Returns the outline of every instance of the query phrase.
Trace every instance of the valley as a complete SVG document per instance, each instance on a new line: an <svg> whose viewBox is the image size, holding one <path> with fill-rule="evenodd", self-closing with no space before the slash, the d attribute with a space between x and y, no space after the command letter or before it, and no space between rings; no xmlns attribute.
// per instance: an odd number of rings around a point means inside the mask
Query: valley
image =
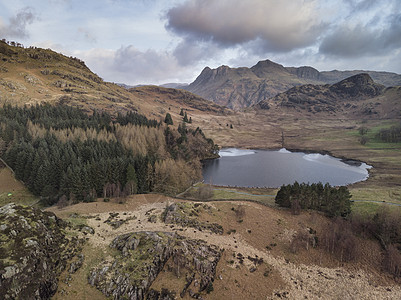
<svg viewBox="0 0 401 300"><path fill-rule="evenodd" d="M270 61L263 61L250 68L206 68L198 78L184 90L155 86L141 86L127 89L103 80L78 59L64 56L49 49L14 47L0 41L0 156L11 164L13 171L2 165L0 169L0 277L0 291L8 299L18 297L19 287L41 299L105 299L109 297L139 299L270 299L367 298L396 299L401 297L400 209L401 200L401 141L387 142L378 133L401 125L401 75L382 72L320 72L310 67L288 68ZM217 146L250 149L286 149L295 151L326 153L338 158L366 162L371 167L368 180L346 186L353 199L350 216L330 218L323 213L310 209L293 210L280 207L274 199L280 189L267 187L261 189L210 186L200 183L201 160L215 157ZM31 283L25 274L43 274ZM63 255L63 261L48 253ZM34 260L30 265L25 252Z"/></svg>

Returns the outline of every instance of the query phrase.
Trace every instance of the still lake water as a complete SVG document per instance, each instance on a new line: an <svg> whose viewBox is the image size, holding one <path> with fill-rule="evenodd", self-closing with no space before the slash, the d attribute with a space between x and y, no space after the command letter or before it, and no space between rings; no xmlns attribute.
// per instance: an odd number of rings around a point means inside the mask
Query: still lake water
<svg viewBox="0 0 401 300"><path fill-rule="evenodd" d="M226 149L222 149L219 153L221 157L213 160L205 161L203 169L203 177L205 183L211 183L215 185L230 186L253 187L279 187L284 184L293 184L295 181L309 183L327 182L334 186L346 185L368 179L368 169L372 167L364 163L359 166L347 164L338 159L328 155L314 154L307 154L299 152L290 152L285 149L275 151L271 150L248 150L232 148Z"/></svg>

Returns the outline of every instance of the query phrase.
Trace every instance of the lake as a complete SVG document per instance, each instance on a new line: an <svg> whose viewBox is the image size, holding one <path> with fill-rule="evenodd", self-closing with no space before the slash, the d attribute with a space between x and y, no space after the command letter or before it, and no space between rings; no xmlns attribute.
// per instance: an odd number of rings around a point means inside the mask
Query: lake
<svg viewBox="0 0 401 300"><path fill-rule="evenodd" d="M314 154L308 154L300 152L291 152L284 149L274 151L272 150L253 150L245 149L227 148L219 151L220 158L204 162L203 173L204 182L216 185L229 186L252 187L272 187L277 188L284 184L291 184L295 182L314 183L322 182L323 184L327 182L333 186L346 185L368 179L368 169L372 167L364 163L358 164L348 164L337 158L332 157L328 155Z"/></svg>

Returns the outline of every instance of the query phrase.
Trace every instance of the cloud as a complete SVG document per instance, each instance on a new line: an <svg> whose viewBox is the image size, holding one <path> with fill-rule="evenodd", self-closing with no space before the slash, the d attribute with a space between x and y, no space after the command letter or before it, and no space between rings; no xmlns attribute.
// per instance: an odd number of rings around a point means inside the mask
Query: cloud
<svg viewBox="0 0 401 300"><path fill-rule="evenodd" d="M97 39L95 35L90 31L82 27L80 27L77 29L77 33L84 38L84 40L92 44L97 42Z"/></svg>
<svg viewBox="0 0 401 300"><path fill-rule="evenodd" d="M34 10L30 7L26 7L20 10L19 10L17 14L9 19L9 24L7 25L0 22L0 36L8 38L27 38L29 35L26 29L27 25L32 24L37 17L34 12Z"/></svg>
<svg viewBox="0 0 401 300"><path fill-rule="evenodd" d="M195 62L199 63L208 61L210 59L217 56L223 52L218 46L211 44L199 42L195 40L191 39L185 39L179 43L176 47L172 54L173 54L176 59L181 66L187 66L191 65Z"/></svg>
<svg viewBox="0 0 401 300"><path fill-rule="evenodd" d="M364 55L383 55L384 51L389 51L401 48L401 14L395 14L388 17L386 22L375 28L368 28L363 24L359 23L356 25L345 23L335 29L322 40L319 50L322 54L344 57L354 57Z"/></svg>
<svg viewBox="0 0 401 300"><path fill-rule="evenodd" d="M189 0L168 10L166 14L166 29L188 40L196 40L208 43L214 43L224 48L242 45L255 41L259 41L258 46L262 46L265 51L277 52L282 51L286 52L313 44L326 25L320 19L316 0L294 0L290 1L272 0L250 0L246 1L240 0Z"/></svg>
<svg viewBox="0 0 401 300"><path fill-rule="evenodd" d="M185 82L194 76L194 69L185 68L180 65L174 55L170 52L153 50L141 51L131 45L115 50L95 49L82 52L74 52L74 55L84 60L93 71L99 74L107 81L119 82L133 85L136 84L149 84L147 83L157 84L169 82Z"/></svg>

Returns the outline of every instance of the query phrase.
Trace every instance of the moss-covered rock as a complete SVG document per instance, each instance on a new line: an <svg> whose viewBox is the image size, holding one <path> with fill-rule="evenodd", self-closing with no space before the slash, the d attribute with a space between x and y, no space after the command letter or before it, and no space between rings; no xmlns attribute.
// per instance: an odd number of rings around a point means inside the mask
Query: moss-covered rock
<svg viewBox="0 0 401 300"><path fill-rule="evenodd" d="M114 256L113 260L104 262L97 267L91 270L88 280L91 285L95 286L107 296L116 299L142 299L154 297L158 292L153 290L148 296L150 287L168 261L175 270L179 269L184 274L193 274L191 283L196 274L199 292L202 292L214 280L217 264L221 256L221 251L217 246L211 245L207 245L204 241L187 239L174 233L164 232L139 232L125 234L115 238L109 246L118 250ZM186 285L184 293L188 287Z"/></svg>
<svg viewBox="0 0 401 300"><path fill-rule="evenodd" d="M0 208L0 294L3 299L48 299L57 291L57 276L65 269L68 260L74 256L79 250L81 241L76 237L67 238L65 231L67 224L52 213L48 212L44 212L35 208L10 203Z"/></svg>
<svg viewBox="0 0 401 300"><path fill-rule="evenodd" d="M164 223L171 224L177 224L183 227L190 227L195 228L201 231L203 230L207 230L217 234L223 234L224 231L222 225L215 223L210 223L200 222L197 217L203 212L211 213L212 209L209 205L205 204L185 202L178 202L167 206L165 210L162 215L162 219Z"/></svg>

